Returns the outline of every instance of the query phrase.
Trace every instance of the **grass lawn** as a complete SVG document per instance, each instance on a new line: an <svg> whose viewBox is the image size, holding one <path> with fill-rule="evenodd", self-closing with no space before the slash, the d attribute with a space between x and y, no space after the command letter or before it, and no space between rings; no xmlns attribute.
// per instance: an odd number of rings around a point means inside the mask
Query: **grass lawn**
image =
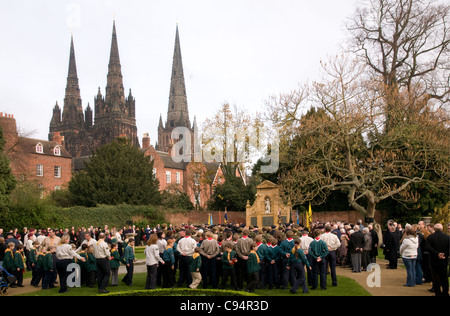
<svg viewBox="0 0 450 316"><path fill-rule="evenodd" d="M317 290L313 291L311 289L309 294L301 294L301 289L296 296L370 296L370 294L355 281L345 277L338 276L338 287L330 287L326 290ZM86 288L86 287L69 289L69 293L61 294L58 293L59 287L47 290L38 290L38 291L21 295L22 296L94 296L98 294L97 288ZM133 281L133 286L128 287L122 283L117 287L108 287L108 291L113 292L117 292L141 290L145 289L146 273L135 273ZM287 290L277 290L275 289L271 290L265 289L263 290L256 290L255 294L262 296L294 296ZM328 276L328 284L331 284L331 278ZM120 281L123 275L118 277Z"/></svg>

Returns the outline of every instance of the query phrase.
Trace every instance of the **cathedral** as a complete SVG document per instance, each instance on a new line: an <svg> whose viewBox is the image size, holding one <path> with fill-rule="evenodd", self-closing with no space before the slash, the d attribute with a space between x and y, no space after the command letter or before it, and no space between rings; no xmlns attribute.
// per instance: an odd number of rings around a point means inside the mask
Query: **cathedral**
<svg viewBox="0 0 450 316"><path fill-rule="evenodd" d="M103 96L100 87L97 95L94 99L94 112L89 104L84 112L83 109L78 80L73 36L71 40L68 75L64 103L62 111L57 102L54 107L49 132L49 140L55 142L64 148L73 159L73 171L84 170L85 162L89 160L95 148L107 144L120 137L126 137L135 147L140 147L137 133L135 109L135 100L130 89L127 97L125 97L115 22L114 21L105 96ZM197 123L195 117L191 126L189 114L182 58L179 32L177 24L175 40L167 117L164 124L161 113L158 128L158 138L155 146L151 146L149 135L144 133L141 150L154 162L153 169L153 176L158 179L161 191L178 192L185 192L196 207L204 208L212 194L215 186L225 181L221 164L203 162L199 164L192 162L174 162L172 149L183 136L173 137L172 132L178 127L183 127L191 133L191 146L180 150L180 154L193 154L194 144L194 132L197 128ZM245 174L239 169L237 175L245 181ZM184 149L188 152L183 153Z"/></svg>
<svg viewBox="0 0 450 316"><path fill-rule="evenodd" d="M64 103L62 111L58 104L54 105L49 131L49 140L62 140L64 147L74 158L90 156L95 148L111 142L116 138L125 137L134 145L139 147L136 123L135 99L130 89L127 97L125 97L115 21L113 27L112 38L105 96L103 96L100 87L94 99L94 113L89 103L84 113L79 88L73 36L71 40L68 75ZM161 114L158 129L158 138L155 149L159 151L169 153L176 139L172 140L171 133L177 127L187 127L193 137L196 126L196 119L191 126L188 107L181 51L179 32L177 26L176 31L167 119L164 125Z"/></svg>
<svg viewBox="0 0 450 316"><path fill-rule="evenodd" d="M100 87L94 99L94 113L89 103L83 114L83 110L78 79L73 36L71 41L68 76L62 113L58 103L54 106L49 131L49 140L61 139L65 148L74 158L92 155L93 149L108 143L120 137L125 137L134 145L139 147L137 132L135 112L135 100L130 89L127 97L125 97L117 37L115 21L113 28L105 96L103 96Z"/></svg>

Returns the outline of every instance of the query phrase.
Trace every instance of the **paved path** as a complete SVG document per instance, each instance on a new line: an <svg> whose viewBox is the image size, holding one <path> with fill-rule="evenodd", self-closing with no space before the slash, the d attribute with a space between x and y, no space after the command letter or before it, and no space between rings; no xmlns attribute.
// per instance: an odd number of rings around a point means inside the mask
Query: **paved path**
<svg viewBox="0 0 450 316"><path fill-rule="evenodd" d="M367 279L373 272L352 273L351 269L345 268L337 267L337 273L338 275L347 277L355 280L369 292L372 296L435 296L427 290L431 288L431 284L425 284L411 288L402 286L406 283L406 270L399 265L398 270L392 270L386 269L387 260L376 260L380 266L381 270L380 276L381 280L381 287L369 287L367 284ZM28 293L37 291L37 289L29 285L30 279L24 280L25 288L20 288L10 289L9 296ZM135 266L135 273L146 273L145 260L139 260ZM127 273L125 267L122 265L119 270L119 274Z"/></svg>
<svg viewBox="0 0 450 316"><path fill-rule="evenodd" d="M370 271L359 273L354 273L348 268L337 267L337 274L343 276L353 279L366 289L372 296L433 296L435 295L427 290L432 287L431 283L420 285L413 287L407 287L403 286L406 282L407 275L406 270L400 264L396 270L386 269L386 264L389 262L385 260L377 260L377 262L380 266L380 275L381 287L369 287L367 283L367 279L374 271L368 272Z"/></svg>

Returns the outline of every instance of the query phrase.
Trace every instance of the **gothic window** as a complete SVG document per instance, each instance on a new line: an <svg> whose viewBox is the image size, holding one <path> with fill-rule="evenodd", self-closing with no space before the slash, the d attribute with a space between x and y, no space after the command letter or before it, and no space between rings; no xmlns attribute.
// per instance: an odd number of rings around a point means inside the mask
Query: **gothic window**
<svg viewBox="0 0 450 316"><path fill-rule="evenodd" d="M36 146L36 153L40 153L42 154L44 153L43 146L41 143L38 143Z"/></svg>
<svg viewBox="0 0 450 316"><path fill-rule="evenodd" d="M170 121L170 126L173 127L174 127L174 121L172 121L174 120Z"/></svg>

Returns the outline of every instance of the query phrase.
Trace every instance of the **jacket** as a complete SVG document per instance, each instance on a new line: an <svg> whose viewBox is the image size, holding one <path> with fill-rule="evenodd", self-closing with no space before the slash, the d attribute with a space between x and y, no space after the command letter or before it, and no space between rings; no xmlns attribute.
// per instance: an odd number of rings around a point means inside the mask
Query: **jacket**
<svg viewBox="0 0 450 316"><path fill-rule="evenodd" d="M400 255L404 258L412 258L410 257L416 258L418 253L419 242L417 237L411 236L406 236L403 240L403 241L400 247Z"/></svg>

